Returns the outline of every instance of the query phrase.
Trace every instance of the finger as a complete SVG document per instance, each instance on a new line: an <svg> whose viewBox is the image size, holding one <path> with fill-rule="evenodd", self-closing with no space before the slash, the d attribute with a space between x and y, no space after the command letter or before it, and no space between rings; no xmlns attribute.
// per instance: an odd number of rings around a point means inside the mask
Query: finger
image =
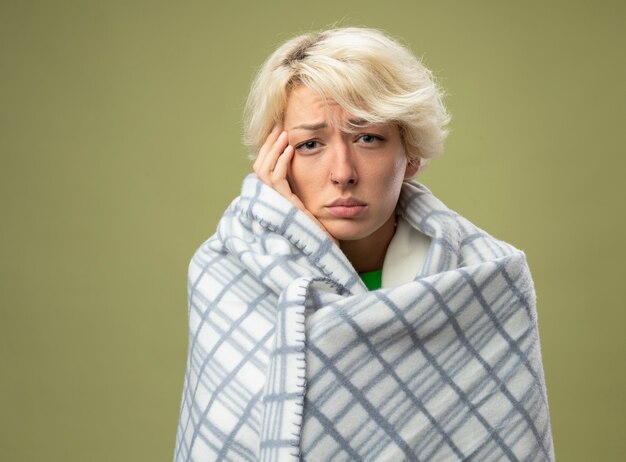
<svg viewBox="0 0 626 462"><path fill-rule="evenodd" d="M269 135L259 153L255 167L255 169L263 172L267 172L268 158L272 156L272 152L274 147L279 140L282 132L278 126L277 126L275 131L272 131Z"/></svg>
<svg viewBox="0 0 626 462"><path fill-rule="evenodd" d="M281 181L285 181L286 183L289 166L294 154L294 149L292 145L288 145L279 157L277 161L273 171L272 176L274 182Z"/></svg>
<svg viewBox="0 0 626 462"><path fill-rule="evenodd" d="M282 132L282 127L277 123L268 134L264 143L260 150L262 153L267 152L276 141Z"/></svg>
<svg viewBox="0 0 626 462"><path fill-rule="evenodd" d="M275 142L268 151L264 154L264 158L259 168L264 175L270 175L275 168L278 159L287 146L288 144L288 138L286 132L282 132L278 137Z"/></svg>
<svg viewBox="0 0 626 462"><path fill-rule="evenodd" d="M256 170L261 165L264 158L266 154L270 149L271 147L276 141L282 131L281 126L276 124L268 135L262 147L261 147L253 165L253 169Z"/></svg>
<svg viewBox="0 0 626 462"><path fill-rule="evenodd" d="M265 153L269 150L271 145L273 144L280 133L279 126L275 125L269 134L268 134L264 143L257 154L257 156L253 165L253 169L256 171L262 163L265 156Z"/></svg>

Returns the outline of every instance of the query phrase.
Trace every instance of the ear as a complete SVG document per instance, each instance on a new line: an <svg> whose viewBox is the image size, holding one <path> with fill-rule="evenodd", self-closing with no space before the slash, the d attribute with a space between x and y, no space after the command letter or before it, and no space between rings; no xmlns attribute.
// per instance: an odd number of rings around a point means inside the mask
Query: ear
<svg viewBox="0 0 626 462"><path fill-rule="evenodd" d="M421 162L420 158L409 158L407 161L407 165L404 177L404 180L407 180L411 178L415 175L416 175L419 170L421 163Z"/></svg>

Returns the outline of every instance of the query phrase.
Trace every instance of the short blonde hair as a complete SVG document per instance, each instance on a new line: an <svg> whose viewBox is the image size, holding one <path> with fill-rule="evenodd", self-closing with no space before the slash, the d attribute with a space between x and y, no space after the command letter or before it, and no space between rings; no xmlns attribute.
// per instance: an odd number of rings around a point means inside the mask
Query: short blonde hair
<svg viewBox="0 0 626 462"><path fill-rule="evenodd" d="M349 114L365 124L394 122L398 125L408 158L424 163L440 154L448 132L445 128L450 119L442 100L442 93L431 72L406 48L377 30L351 27L304 34L291 39L282 45L266 60L251 86L244 113L244 144L248 147L251 158L255 157L274 125L282 122L290 91L300 85L306 86L326 100L334 101Z"/></svg>

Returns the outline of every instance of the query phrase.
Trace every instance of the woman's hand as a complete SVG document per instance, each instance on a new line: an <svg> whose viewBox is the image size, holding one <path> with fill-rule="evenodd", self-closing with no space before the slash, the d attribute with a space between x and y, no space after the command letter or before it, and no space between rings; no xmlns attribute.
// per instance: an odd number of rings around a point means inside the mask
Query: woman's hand
<svg viewBox="0 0 626 462"><path fill-rule="evenodd" d="M274 189L293 203L302 210L305 210L304 206L298 197L293 193L287 179L287 174L290 162L294 153L294 148L288 144L288 139L287 132L283 131L281 127L277 125L273 129L268 136L264 144L261 148L253 166L253 170L262 181Z"/></svg>
<svg viewBox="0 0 626 462"><path fill-rule="evenodd" d="M287 132L282 130L282 127L277 125L273 129L268 136L257 157L253 165L253 169L259 179L277 191L310 217L316 223L329 235L334 242L338 244L338 241L328 232L317 218L307 209L300 199L292 190L287 178L289 167L294 154L294 150L293 146L289 145Z"/></svg>

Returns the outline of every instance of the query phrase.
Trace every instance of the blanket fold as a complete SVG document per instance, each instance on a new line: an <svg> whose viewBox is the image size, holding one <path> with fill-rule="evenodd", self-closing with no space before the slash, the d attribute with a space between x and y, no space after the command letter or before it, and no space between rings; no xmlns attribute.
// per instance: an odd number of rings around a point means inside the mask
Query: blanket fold
<svg viewBox="0 0 626 462"><path fill-rule="evenodd" d="M195 254L189 266L189 352L175 452L175 461L234 460L288 461L293 460L390 460L437 461L470 460L490 461L511 460L545 461L554 459L537 327L534 288L523 252L485 233L438 201L424 186L413 182L404 183L397 210L412 226L431 237L431 247L420 274L413 282L369 293L343 253L316 224L275 191L251 175L245 179L241 194L224 213L216 232Z"/></svg>

